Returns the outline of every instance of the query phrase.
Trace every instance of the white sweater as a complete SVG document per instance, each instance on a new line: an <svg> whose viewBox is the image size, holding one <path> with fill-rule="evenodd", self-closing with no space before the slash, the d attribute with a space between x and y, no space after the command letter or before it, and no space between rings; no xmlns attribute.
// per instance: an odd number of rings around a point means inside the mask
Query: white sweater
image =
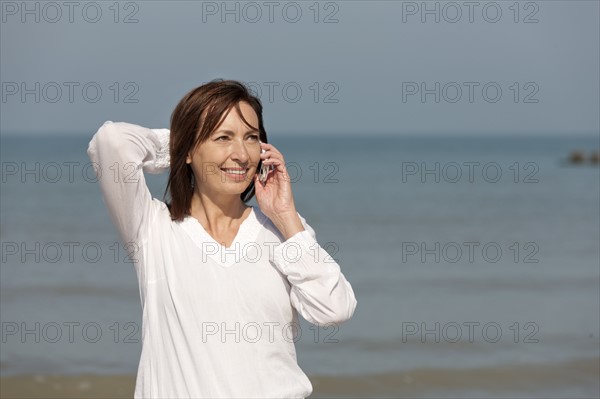
<svg viewBox="0 0 600 399"><path fill-rule="evenodd" d="M297 312L311 323L320 326L343 322L352 317L357 303L352 287L340 270L339 266L316 241L314 230L300 217L305 229L285 241L273 223L256 206L242 224L231 246L226 248L215 241L195 218L188 216L181 222L172 221L165 203L152 197L141 171L158 174L169 167L169 129L147 129L134 124L106 121L92 138L87 153L101 175L99 181L105 204L123 242L128 246L137 274L143 311L142 350L135 387L135 398L225 398L304 398L312 393L312 385L297 363L295 343L302 338ZM304 339L313 335L305 330Z"/></svg>

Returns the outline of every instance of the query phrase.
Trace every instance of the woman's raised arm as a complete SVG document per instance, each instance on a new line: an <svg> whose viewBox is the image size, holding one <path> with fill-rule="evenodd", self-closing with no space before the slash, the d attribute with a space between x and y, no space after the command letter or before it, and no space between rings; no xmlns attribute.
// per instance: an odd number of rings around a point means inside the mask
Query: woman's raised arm
<svg viewBox="0 0 600 399"><path fill-rule="evenodd" d="M99 129L90 141L87 152L88 156L95 165L103 197L111 218L125 245L132 243L142 246L144 238L144 233L154 217L157 204L153 206L153 201L142 171L157 173L167 169L169 165L169 150L168 146L170 133L168 129L151 129L128 123L107 121Z"/></svg>

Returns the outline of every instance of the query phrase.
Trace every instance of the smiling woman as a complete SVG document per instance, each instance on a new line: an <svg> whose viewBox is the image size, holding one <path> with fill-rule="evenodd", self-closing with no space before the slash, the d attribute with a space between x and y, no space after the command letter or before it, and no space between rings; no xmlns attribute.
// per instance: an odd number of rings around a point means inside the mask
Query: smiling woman
<svg viewBox="0 0 600 399"><path fill-rule="evenodd" d="M138 398L165 397L217 398L252 397L304 398L312 393L312 385L297 363L294 344L299 336L298 313L315 325L326 326L352 318L357 303L353 290L339 266L317 242L314 230L297 211L283 155L268 140L263 124L261 103L240 82L216 80L192 90L177 105L172 115L170 129L151 129L123 122L106 122L90 140L88 155L102 170L118 168L119 177L131 175L131 163L147 173L159 173L171 167L167 188L172 200L167 203L151 197L142 172L129 179L102 176L98 181L110 215L122 239L135 255L135 264L143 310L143 343L134 396ZM257 172L263 163L273 168L264 182L259 182ZM246 205L255 194L258 207Z"/></svg>
<svg viewBox="0 0 600 399"><path fill-rule="evenodd" d="M170 148L170 163L171 171L167 188L171 192L172 201L170 208L174 220L181 220L183 216L189 213L195 180L199 179L203 184L208 177L221 177L217 172L224 166L222 157L227 156L227 151L233 151L231 162L227 167L240 168L240 163L255 169L260 165L260 148L259 141L268 142L262 118L262 106L259 99L251 95L241 83L234 81L213 81L191 91L184 96L174 110L171 119ZM247 202L254 196L254 183L250 177L253 173L247 173L245 181L248 183L241 194L242 201ZM211 151L219 151L218 159L211 158Z"/></svg>

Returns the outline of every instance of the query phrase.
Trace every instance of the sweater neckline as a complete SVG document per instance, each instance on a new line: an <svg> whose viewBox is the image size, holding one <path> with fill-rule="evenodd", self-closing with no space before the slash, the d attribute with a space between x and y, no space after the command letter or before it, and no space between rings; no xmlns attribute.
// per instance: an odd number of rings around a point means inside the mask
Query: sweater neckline
<svg viewBox="0 0 600 399"><path fill-rule="evenodd" d="M210 235L196 218L187 214L181 224L194 243L214 261L222 266L228 267L238 262L243 252L243 246L257 237L259 228L264 224L264 218L262 213L258 214L257 210L254 206L250 206L251 208L250 214L243 220L238 229L237 233L229 247L226 247L222 244L218 242Z"/></svg>

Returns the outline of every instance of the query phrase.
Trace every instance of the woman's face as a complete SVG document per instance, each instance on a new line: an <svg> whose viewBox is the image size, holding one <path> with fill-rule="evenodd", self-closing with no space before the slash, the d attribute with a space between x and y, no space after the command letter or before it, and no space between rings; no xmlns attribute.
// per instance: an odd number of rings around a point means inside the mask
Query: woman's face
<svg viewBox="0 0 600 399"><path fill-rule="evenodd" d="M191 165L197 184L197 189L209 195L239 195L244 192L251 182L256 172L257 166L260 160L260 150L258 125L258 118L254 110L248 103L240 102L240 109L244 117L253 128L248 127L238 114L236 108L232 107L226 118L222 122L203 143L187 156L186 162Z"/></svg>

